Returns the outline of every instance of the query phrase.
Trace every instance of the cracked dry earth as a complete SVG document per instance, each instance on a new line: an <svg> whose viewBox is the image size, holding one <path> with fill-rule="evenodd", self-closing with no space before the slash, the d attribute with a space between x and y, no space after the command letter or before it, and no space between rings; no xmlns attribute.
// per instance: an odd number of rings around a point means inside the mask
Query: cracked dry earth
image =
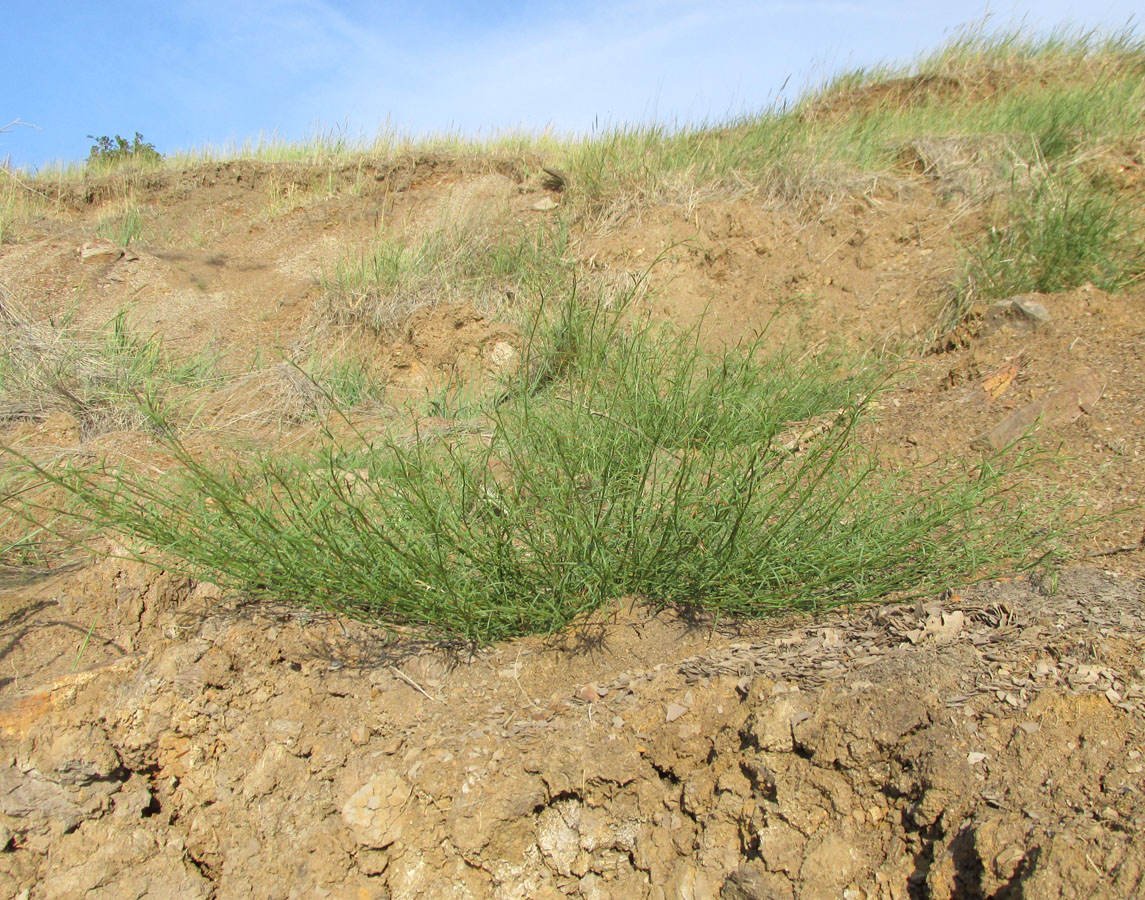
<svg viewBox="0 0 1145 900"><path fill-rule="evenodd" d="M1145 891L1145 582L1097 567L1066 569L1056 581L1002 580L922 603L878 606L728 629L635 608L618 609L559 639L527 639L469 655L390 640L361 625L230 603L211 588L124 563L102 562L84 575L59 576L35 587L23 624L47 628L112 583L106 631L122 635L104 663L27 688L4 708L0 790L0 894L26 898L414 898L672 898L738 900L805 898L1131 898Z"/></svg>

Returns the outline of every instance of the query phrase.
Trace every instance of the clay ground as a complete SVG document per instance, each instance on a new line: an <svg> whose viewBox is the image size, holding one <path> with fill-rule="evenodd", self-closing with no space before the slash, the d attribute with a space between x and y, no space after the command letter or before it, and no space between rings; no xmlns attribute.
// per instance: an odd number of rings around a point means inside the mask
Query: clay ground
<svg viewBox="0 0 1145 900"><path fill-rule="evenodd" d="M1130 898L1145 894L1145 519L1145 293L1108 295L1090 287L1032 298L1048 311L1048 323L979 310L953 335L938 329L961 244L980 225L973 210L945 203L931 179L906 177L814 208L775 208L749 197L639 210L604 230L578 230L571 250L587 271L622 280L666 250L641 301L655 315L704 328L705 340L737 342L764 328L777 344L845 342L896 356L896 375L862 438L885 457L916 465L980 453L970 445L1029 403L1045 403L1038 439L1058 455L1029 476L1027 504L1044 489L1067 487L1096 524L1070 539L1070 559L1059 571L961 587L913 604L880 605L763 622L712 621L630 603L567 633L477 649L429 643L297 609L260 606L158 570L113 559L5 573L0 590L0 895L25 898L671 898L741 900L952 898ZM532 224L562 212L534 208L553 192L522 162L419 159L316 176L305 167L240 162L153 173L134 187L147 229L126 255L88 256L97 219L118 201L113 179L78 190L0 251L0 283L32 318L61 315L95 329L126 307L132 325L188 352L210 346L230 365L312 340L319 275L350 248L367 246L381 219L415 230L448 215ZM411 395L458 369L488 367L498 345L515 341L511 319L461 300L417 314L402 333L366 347L382 374ZM88 437L77 419L58 412L44 421L7 424L3 440L40 451L129 450L147 439L127 431ZM237 423L257 392L219 403L217 418ZM281 440L281 424L259 419L251 440Z"/></svg>

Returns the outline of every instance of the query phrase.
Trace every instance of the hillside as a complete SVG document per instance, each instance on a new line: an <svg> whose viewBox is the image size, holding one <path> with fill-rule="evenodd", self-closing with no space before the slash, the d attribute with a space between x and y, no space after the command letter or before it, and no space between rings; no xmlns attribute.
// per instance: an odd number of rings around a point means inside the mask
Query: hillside
<svg viewBox="0 0 1145 900"><path fill-rule="evenodd" d="M581 140L534 137L280 144L152 158L95 154L87 164L33 173L0 168L0 434L0 895L26 898L719 898L729 900L1129 897L1145 894L1145 133L1145 46L1133 35L968 35L905 69L849 73L787 108L704 129L625 128Z"/></svg>

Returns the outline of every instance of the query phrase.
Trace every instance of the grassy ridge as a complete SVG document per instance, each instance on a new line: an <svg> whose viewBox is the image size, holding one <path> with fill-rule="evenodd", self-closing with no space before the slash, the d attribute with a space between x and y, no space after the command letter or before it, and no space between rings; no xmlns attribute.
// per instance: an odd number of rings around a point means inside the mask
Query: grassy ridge
<svg viewBox="0 0 1145 900"><path fill-rule="evenodd" d="M922 135L1004 135L1034 137L1040 153L1051 160L1070 152L1108 145L1139 136L1145 117L1145 41L1132 29L1112 34L1065 28L1040 36L1021 31L990 32L972 26L937 51L904 68L879 67L846 72L796 102L731 121L700 126L621 126L588 136L509 132L482 139L454 133L418 137L387 129L371 140L356 139L337 129L324 130L301 142L282 141L273 136L237 145L173 153L160 162L129 159L119 165L122 171L148 171L158 166L182 169L197 163L247 158L337 168L365 157L383 159L412 154L458 156L528 156L561 164L570 171L585 204L609 203L634 191L646 196L753 188L771 183L776 165L813 162L841 164L854 171L883 171L895 165L899 144ZM38 179L47 182L83 178L90 168L76 164L42 170Z"/></svg>
<svg viewBox="0 0 1145 900"><path fill-rule="evenodd" d="M604 228L642 207L660 203L692 205L707 198L756 194L773 203L815 207L828 198L865 190L875 178L903 179L914 172L919 141L942 141L974 163L981 175L960 201L989 205L991 225L979 240L966 247L964 271L953 286L960 309L981 297L1005 296L1007 292L1069 288L1089 280L1113 290L1135 282L1145 273L1142 204L1106 178L1099 161L1137 147L1145 128L1145 40L1132 30L1109 34L1064 28L1040 37L1020 31L989 32L973 26L935 52L906 67L846 72L792 104L709 126L625 125L583 137L509 133L479 140L453 133L417 138L390 130L367 142L330 129L297 143L268 139L221 149L204 148L155 161L129 159L117 168L72 166L36 175L0 170L0 241L18 240L21 225L44 215L65 185L91 177L126 179L119 193L129 199L131 182L160 167L180 169L205 161L240 158L302 165L328 173L321 196L362 189L353 167L408 156L513 157L536 172L545 161L570 173L563 228ZM513 281L479 269L481 252L507 248L502 236L462 234L447 224L436 233L405 244L381 234L374 250L326 274L326 310L335 322L359 321L383 332L428 294L439 299L460 288ZM122 244L139 238L143 225L138 210L127 199L100 224L100 233ZM930 178L943 176L930 160L924 160ZM271 184L270 211L283 202ZM443 270L457 276L446 285Z"/></svg>

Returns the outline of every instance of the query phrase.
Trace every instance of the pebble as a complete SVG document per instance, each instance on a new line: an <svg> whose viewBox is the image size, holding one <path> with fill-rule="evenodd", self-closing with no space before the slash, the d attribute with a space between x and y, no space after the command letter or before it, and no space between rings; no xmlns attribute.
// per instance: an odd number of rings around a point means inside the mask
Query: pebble
<svg viewBox="0 0 1145 900"><path fill-rule="evenodd" d="M670 723L675 721L688 712L688 707L678 703L668 703L666 710L666 721Z"/></svg>

